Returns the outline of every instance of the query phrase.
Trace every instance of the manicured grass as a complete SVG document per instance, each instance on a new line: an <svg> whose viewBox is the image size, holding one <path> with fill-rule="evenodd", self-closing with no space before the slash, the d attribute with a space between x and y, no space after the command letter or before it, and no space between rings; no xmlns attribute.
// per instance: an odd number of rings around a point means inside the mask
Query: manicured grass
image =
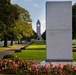
<svg viewBox="0 0 76 75"><path fill-rule="evenodd" d="M73 58L73 60L76 60L76 52L72 52ZM72 44L72 48L76 48L76 44Z"/></svg>
<svg viewBox="0 0 76 75"><path fill-rule="evenodd" d="M47 45L43 42L35 42L33 43L31 44L33 45L29 45L27 48L26 46L26 50L45 50L46 46Z"/></svg>
<svg viewBox="0 0 76 75"><path fill-rule="evenodd" d="M0 47L0 50L4 50L9 49L8 47Z"/></svg>
<svg viewBox="0 0 76 75"><path fill-rule="evenodd" d="M72 48L76 47L76 44L72 44Z"/></svg>
<svg viewBox="0 0 76 75"><path fill-rule="evenodd" d="M15 52L11 54L17 56L21 58L29 60L29 59L42 60L46 58L46 43L42 42L35 42L33 43L27 47L25 48L27 49L22 49L22 52L19 52L15 53Z"/></svg>
<svg viewBox="0 0 76 75"><path fill-rule="evenodd" d="M13 44L13 46L9 45L6 47L4 47L0 45L0 50L6 50L13 47L18 46L18 44Z"/></svg>
<svg viewBox="0 0 76 75"><path fill-rule="evenodd" d="M32 60L34 59L37 60L41 59L39 60L44 59L45 59L45 54L46 54L45 50L27 50L23 51L19 53L14 53L12 54L21 58L29 60L29 59Z"/></svg>
<svg viewBox="0 0 76 75"><path fill-rule="evenodd" d="M76 60L76 52L74 52L72 54L73 56L73 60Z"/></svg>
<svg viewBox="0 0 76 75"><path fill-rule="evenodd" d="M22 49L22 52L19 52L15 53L15 52L11 54L17 56L24 59L34 59L38 60L36 59L41 60L46 59L46 43L44 42L35 42L30 45L25 48L27 49ZM76 60L76 52L72 52L73 58L73 60ZM72 45L72 47L76 47L76 45Z"/></svg>

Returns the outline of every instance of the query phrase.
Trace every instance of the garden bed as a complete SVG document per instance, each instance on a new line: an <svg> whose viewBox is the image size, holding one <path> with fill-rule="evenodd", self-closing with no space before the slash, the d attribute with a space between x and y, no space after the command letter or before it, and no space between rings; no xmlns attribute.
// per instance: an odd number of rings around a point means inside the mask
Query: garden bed
<svg viewBox="0 0 76 75"><path fill-rule="evenodd" d="M15 58L7 59L0 59L0 75L12 75L10 74L15 75L75 75L76 73L76 66L75 66L71 64L62 65L62 64L55 65L55 66L50 63L42 65L39 63L38 63L34 60L27 60L21 59L17 57L13 57Z"/></svg>

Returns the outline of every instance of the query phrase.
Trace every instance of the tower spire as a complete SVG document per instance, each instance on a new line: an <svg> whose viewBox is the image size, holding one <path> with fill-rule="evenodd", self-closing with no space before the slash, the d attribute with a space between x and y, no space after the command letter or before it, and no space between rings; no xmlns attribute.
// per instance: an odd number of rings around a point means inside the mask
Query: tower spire
<svg viewBox="0 0 76 75"><path fill-rule="evenodd" d="M41 24L39 19L38 18L37 24Z"/></svg>
<svg viewBox="0 0 76 75"><path fill-rule="evenodd" d="M39 20L39 18L36 24L37 29L37 33L38 37L37 38L38 40L42 40L41 33L41 24Z"/></svg>

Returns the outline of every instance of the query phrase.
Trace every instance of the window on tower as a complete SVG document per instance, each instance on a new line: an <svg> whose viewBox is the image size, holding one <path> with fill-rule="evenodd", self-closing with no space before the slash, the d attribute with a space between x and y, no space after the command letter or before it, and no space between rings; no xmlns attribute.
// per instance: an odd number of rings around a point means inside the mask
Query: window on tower
<svg viewBox="0 0 76 75"><path fill-rule="evenodd" d="M39 27L39 23L37 26Z"/></svg>

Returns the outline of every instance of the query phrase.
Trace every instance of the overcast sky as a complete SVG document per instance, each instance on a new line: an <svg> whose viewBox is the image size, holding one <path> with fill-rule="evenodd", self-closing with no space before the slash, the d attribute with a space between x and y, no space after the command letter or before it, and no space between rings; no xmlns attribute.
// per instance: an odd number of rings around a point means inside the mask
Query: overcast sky
<svg viewBox="0 0 76 75"><path fill-rule="evenodd" d="M13 4L17 4L22 7L29 11L29 12L31 16L32 22L33 20L32 25L33 28L36 32L36 23L38 19L40 20L41 24L41 33L43 33L44 32L46 28L45 21L45 5L46 1L70 1L68 0L11 0L12 5ZM69 0L73 2L72 3L73 5L76 1L76 0Z"/></svg>

